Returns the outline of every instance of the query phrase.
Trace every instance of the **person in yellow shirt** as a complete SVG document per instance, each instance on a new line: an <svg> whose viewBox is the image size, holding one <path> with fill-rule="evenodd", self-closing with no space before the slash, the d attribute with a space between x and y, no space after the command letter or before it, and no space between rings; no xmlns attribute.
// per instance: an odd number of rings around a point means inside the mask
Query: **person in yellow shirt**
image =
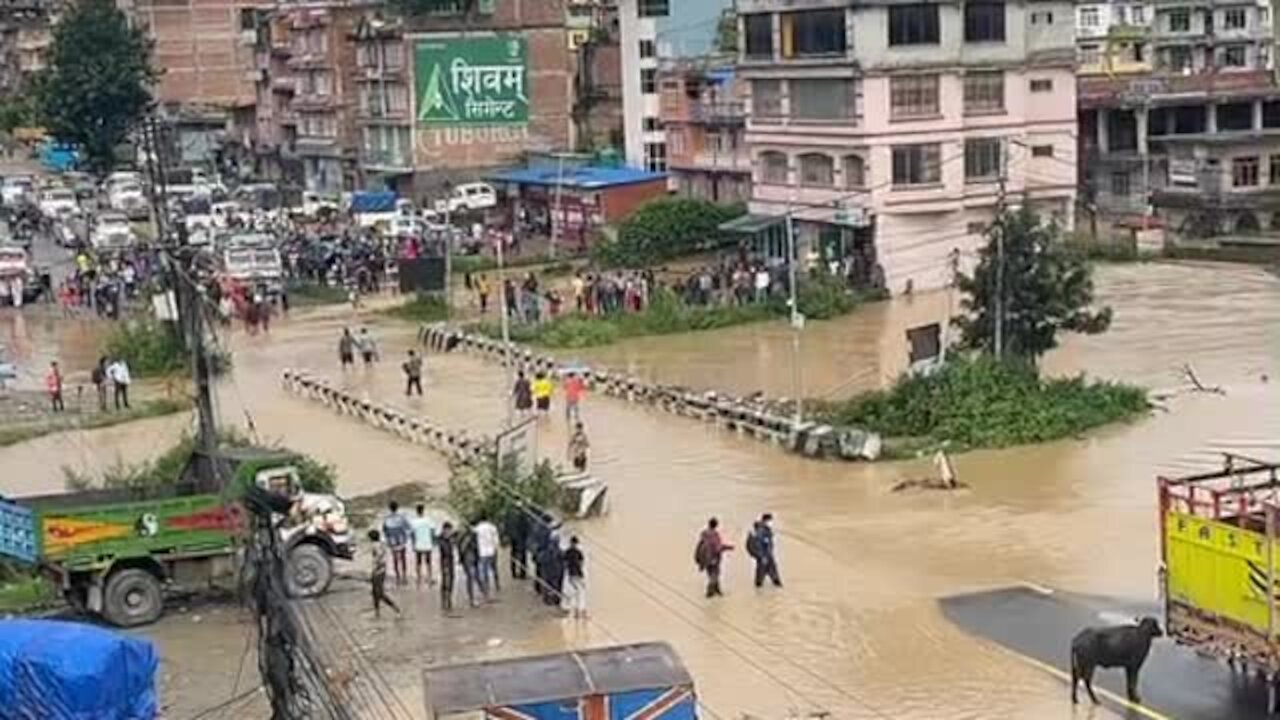
<svg viewBox="0 0 1280 720"><path fill-rule="evenodd" d="M547 415L550 410L552 391L553 393L553 383L544 371L538 371L532 384L532 392L536 408L539 415Z"/></svg>

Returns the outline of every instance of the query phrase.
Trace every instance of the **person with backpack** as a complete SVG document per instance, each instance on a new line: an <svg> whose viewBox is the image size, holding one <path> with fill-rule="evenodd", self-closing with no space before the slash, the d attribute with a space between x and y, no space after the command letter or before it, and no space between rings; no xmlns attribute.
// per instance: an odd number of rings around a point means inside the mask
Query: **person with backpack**
<svg viewBox="0 0 1280 720"><path fill-rule="evenodd" d="M706 597L723 596L720 580L722 556L726 553L733 550L733 546L723 541L718 529L719 524L718 519L713 517L709 520L706 528L701 533L695 551L695 562L699 570L707 575Z"/></svg>
<svg viewBox="0 0 1280 720"><path fill-rule="evenodd" d="M759 520L755 522L746 539L746 550L755 563L754 583L757 588L762 587L764 581L767 577L776 588L782 586L776 562L774 533L771 525L773 517L771 513L764 513Z"/></svg>

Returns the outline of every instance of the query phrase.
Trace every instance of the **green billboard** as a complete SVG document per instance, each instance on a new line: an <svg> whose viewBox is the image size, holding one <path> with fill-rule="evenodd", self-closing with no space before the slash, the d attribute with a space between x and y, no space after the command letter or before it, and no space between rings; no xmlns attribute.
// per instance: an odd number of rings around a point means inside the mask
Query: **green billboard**
<svg viewBox="0 0 1280 720"><path fill-rule="evenodd" d="M476 37L420 38L415 46L416 109L418 122L426 125L447 126L524 124L528 121L529 104L527 92L527 43L523 36L510 33Z"/></svg>

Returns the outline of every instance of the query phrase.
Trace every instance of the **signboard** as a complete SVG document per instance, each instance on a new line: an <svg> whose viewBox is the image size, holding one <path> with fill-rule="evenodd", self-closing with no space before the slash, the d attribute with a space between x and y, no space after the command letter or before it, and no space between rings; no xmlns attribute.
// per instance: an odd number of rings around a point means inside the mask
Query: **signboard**
<svg viewBox="0 0 1280 720"><path fill-rule="evenodd" d="M444 257L420 257L415 259L398 261L398 273L400 292L405 294L417 292L441 292L445 289L446 279L446 266Z"/></svg>
<svg viewBox="0 0 1280 720"><path fill-rule="evenodd" d="M514 466L517 479L523 479L533 474L536 462L535 442L536 422L535 418L528 419L500 433L496 439L496 447L497 459L500 467Z"/></svg>
<svg viewBox="0 0 1280 720"><path fill-rule="evenodd" d="M430 127L520 125L527 124L529 113L527 54L527 41L522 35L499 34L475 37L421 38L415 44L416 117L419 124Z"/></svg>

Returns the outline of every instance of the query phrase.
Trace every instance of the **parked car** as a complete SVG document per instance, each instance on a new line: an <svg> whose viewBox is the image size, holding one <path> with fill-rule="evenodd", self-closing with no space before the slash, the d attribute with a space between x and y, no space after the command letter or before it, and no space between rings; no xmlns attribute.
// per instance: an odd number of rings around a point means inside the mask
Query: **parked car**
<svg viewBox="0 0 1280 720"><path fill-rule="evenodd" d="M129 220L144 220L149 218L150 211L148 202L140 184L125 182L115 186L109 196L108 206L113 210L124 213Z"/></svg>
<svg viewBox="0 0 1280 720"><path fill-rule="evenodd" d="M29 253L22 248L14 245L0 246L0 305L19 304L14 301L13 292L20 286L22 295L22 303L30 303L39 299L44 289L39 272L31 263Z"/></svg>
<svg viewBox="0 0 1280 720"><path fill-rule="evenodd" d="M106 212L98 215L91 237L91 244L94 249L99 251L122 250L133 246L138 240L133 230L128 217L121 212Z"/></svg>
<svg viewBox="0 0 1280 720"><path fill-rule="evenodd" d="M5 178L0 186L0 201L5 207L16 208L32 200L34 193L34 181L28 176L10 176Z"/></svg>
<svg viewBox="0 0 1280 720"><path fill-rule="evenodd" d="M496 191L491 185L481 182L463 184L456 186L448 197L436 203L436 210L442 213L446 212L453 213L482 210L495 207L497 203Z"/></svg>
<svg viewBox="0 0 1280 720"><path fill-rule="evenodd" d="M80 213L80 207L74 190L63 187L46 189L41 195L38 204L38 208L42 216L50 221L57 221L76 216Z"/></svg>

